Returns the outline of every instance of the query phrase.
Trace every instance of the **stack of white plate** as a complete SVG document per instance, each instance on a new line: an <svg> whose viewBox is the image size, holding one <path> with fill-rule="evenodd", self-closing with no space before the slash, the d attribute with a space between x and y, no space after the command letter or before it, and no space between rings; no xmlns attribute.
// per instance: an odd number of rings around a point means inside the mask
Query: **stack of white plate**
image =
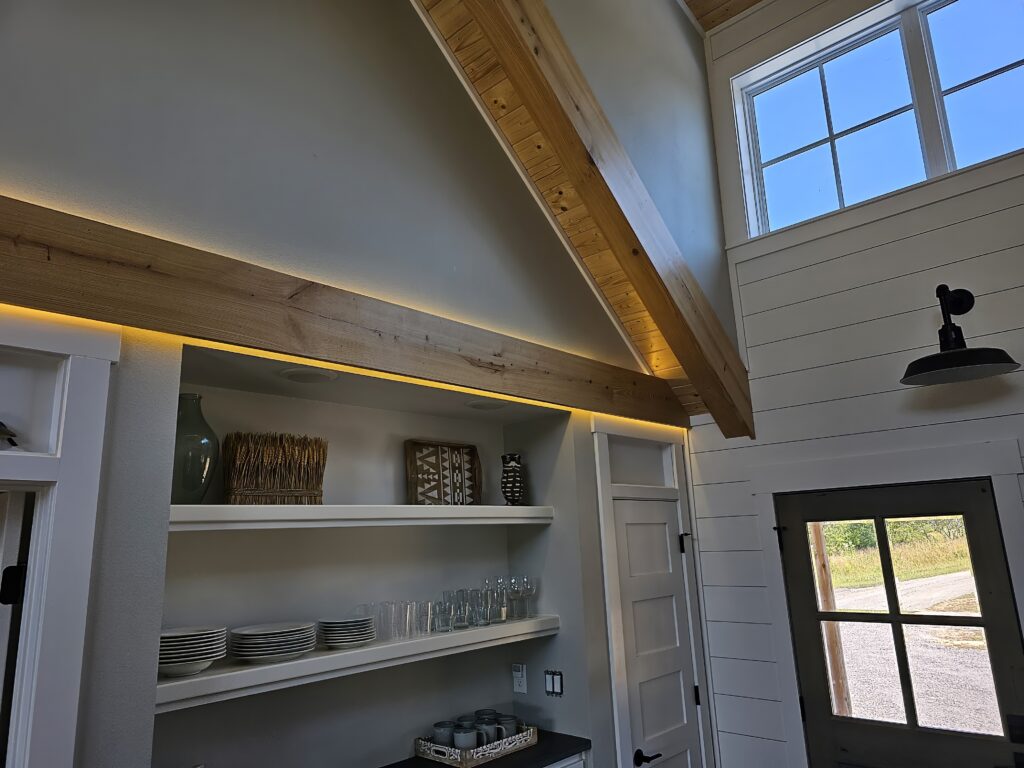
<svg viewBox="0 0 1024 768"><path fill-rule="evenodd" d="M315 649L316 645L316 629L314 623L300 622L282 622L233 628L231 632L231 655L241 661L248 663L264 663L285 661L297 658Z"/></svg>
<svg viewBox="0 0 1024 768"><path fill-rule="evenodd" d="M162 630L161 634L159 654L159 674L170 677L178 677L196 674L210 666L216 660L225 657L227 648L226 627L181 627Z"/></svg>
<svg viewBox="0 0 1024 768"><path fill-rule="evenodd" d="M337 619L321 619L318 623L323 644L330 648L351 648L364 645L376 639L375 622L373 617L365 618Z"/></svg>

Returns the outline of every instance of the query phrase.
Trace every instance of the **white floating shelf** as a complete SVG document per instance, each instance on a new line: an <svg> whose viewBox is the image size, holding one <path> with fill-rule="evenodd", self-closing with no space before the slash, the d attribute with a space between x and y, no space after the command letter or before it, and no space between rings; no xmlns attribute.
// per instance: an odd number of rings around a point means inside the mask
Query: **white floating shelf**
<svg viewBox="0 0 1024 768"><path fill-rule="evenodd" d="M172 505L170 512L170 531L343 527L416 526L429 525L479 525L550 524L553 519L553 508L548 506L366 505Z"/></svg>
<svg viewBox="0 0 1024 768"><path fill-rule="evenodd" d="M248 665L226 660L193 677L161 680L157 685L156 712L160 713L207 704L433 658L552 635L559 631L559 616L546 615L485 627L431 635L405 640L376 644L345 651L317 650L299 659L275 664Z"/></svg>

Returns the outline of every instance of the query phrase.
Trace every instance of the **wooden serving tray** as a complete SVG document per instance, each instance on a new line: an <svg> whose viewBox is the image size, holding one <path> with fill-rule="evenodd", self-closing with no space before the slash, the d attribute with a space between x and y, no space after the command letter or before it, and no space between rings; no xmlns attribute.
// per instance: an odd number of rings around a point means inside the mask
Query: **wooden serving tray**
<svg viewBox="0 0 1024 768"><path fill-rule="evenodd" d="M427 739L419 738L415 740L415 752L417 756L457 768L473 768L537 744L538 738L538 728L531 726L521 726L519 733L487 745L469 749L463 749L435 744Z"/></svg>

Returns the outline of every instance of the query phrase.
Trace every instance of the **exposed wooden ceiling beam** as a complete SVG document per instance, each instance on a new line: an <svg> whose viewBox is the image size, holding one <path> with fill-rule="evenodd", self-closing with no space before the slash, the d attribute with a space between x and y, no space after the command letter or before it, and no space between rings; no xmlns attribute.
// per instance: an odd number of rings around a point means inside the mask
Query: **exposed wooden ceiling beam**
<svg viewBox="0 0 1024 768"><path fill-rule="evenodd" d="M561 37L542 0L411 0L517 167L616 315L656 376L670 380L689 413L710 411L725 436L753 436L753 420L747 373L734 346L724 330Z"/></svg>
<svg viewBox="0 0 1024 768"><path fill-rule="evenodd" d="M665 381L650 376L194 248L0 196L0 302L152 330L344 364L588 410L681 426L688 425L687 416Z"/></svg>

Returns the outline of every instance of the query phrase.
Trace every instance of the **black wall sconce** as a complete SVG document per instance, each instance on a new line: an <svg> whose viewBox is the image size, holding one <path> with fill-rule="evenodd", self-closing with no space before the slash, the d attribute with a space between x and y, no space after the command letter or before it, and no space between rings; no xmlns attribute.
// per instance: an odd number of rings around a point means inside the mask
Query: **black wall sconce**
<svg viewBox="0 0 1024 768"><path fill-rule="evenodd" d="M975 296L966 289L950 289L946 284L940 284L936 290L943 318L943 325L938 331L940 352L916 359L909 364L901 383L907 385L929 385L973 380L1013 372L1021 367L1006 351L996 348L968 348L961 328L952 322L951 315L965 315L975 306Z"/></svg>

